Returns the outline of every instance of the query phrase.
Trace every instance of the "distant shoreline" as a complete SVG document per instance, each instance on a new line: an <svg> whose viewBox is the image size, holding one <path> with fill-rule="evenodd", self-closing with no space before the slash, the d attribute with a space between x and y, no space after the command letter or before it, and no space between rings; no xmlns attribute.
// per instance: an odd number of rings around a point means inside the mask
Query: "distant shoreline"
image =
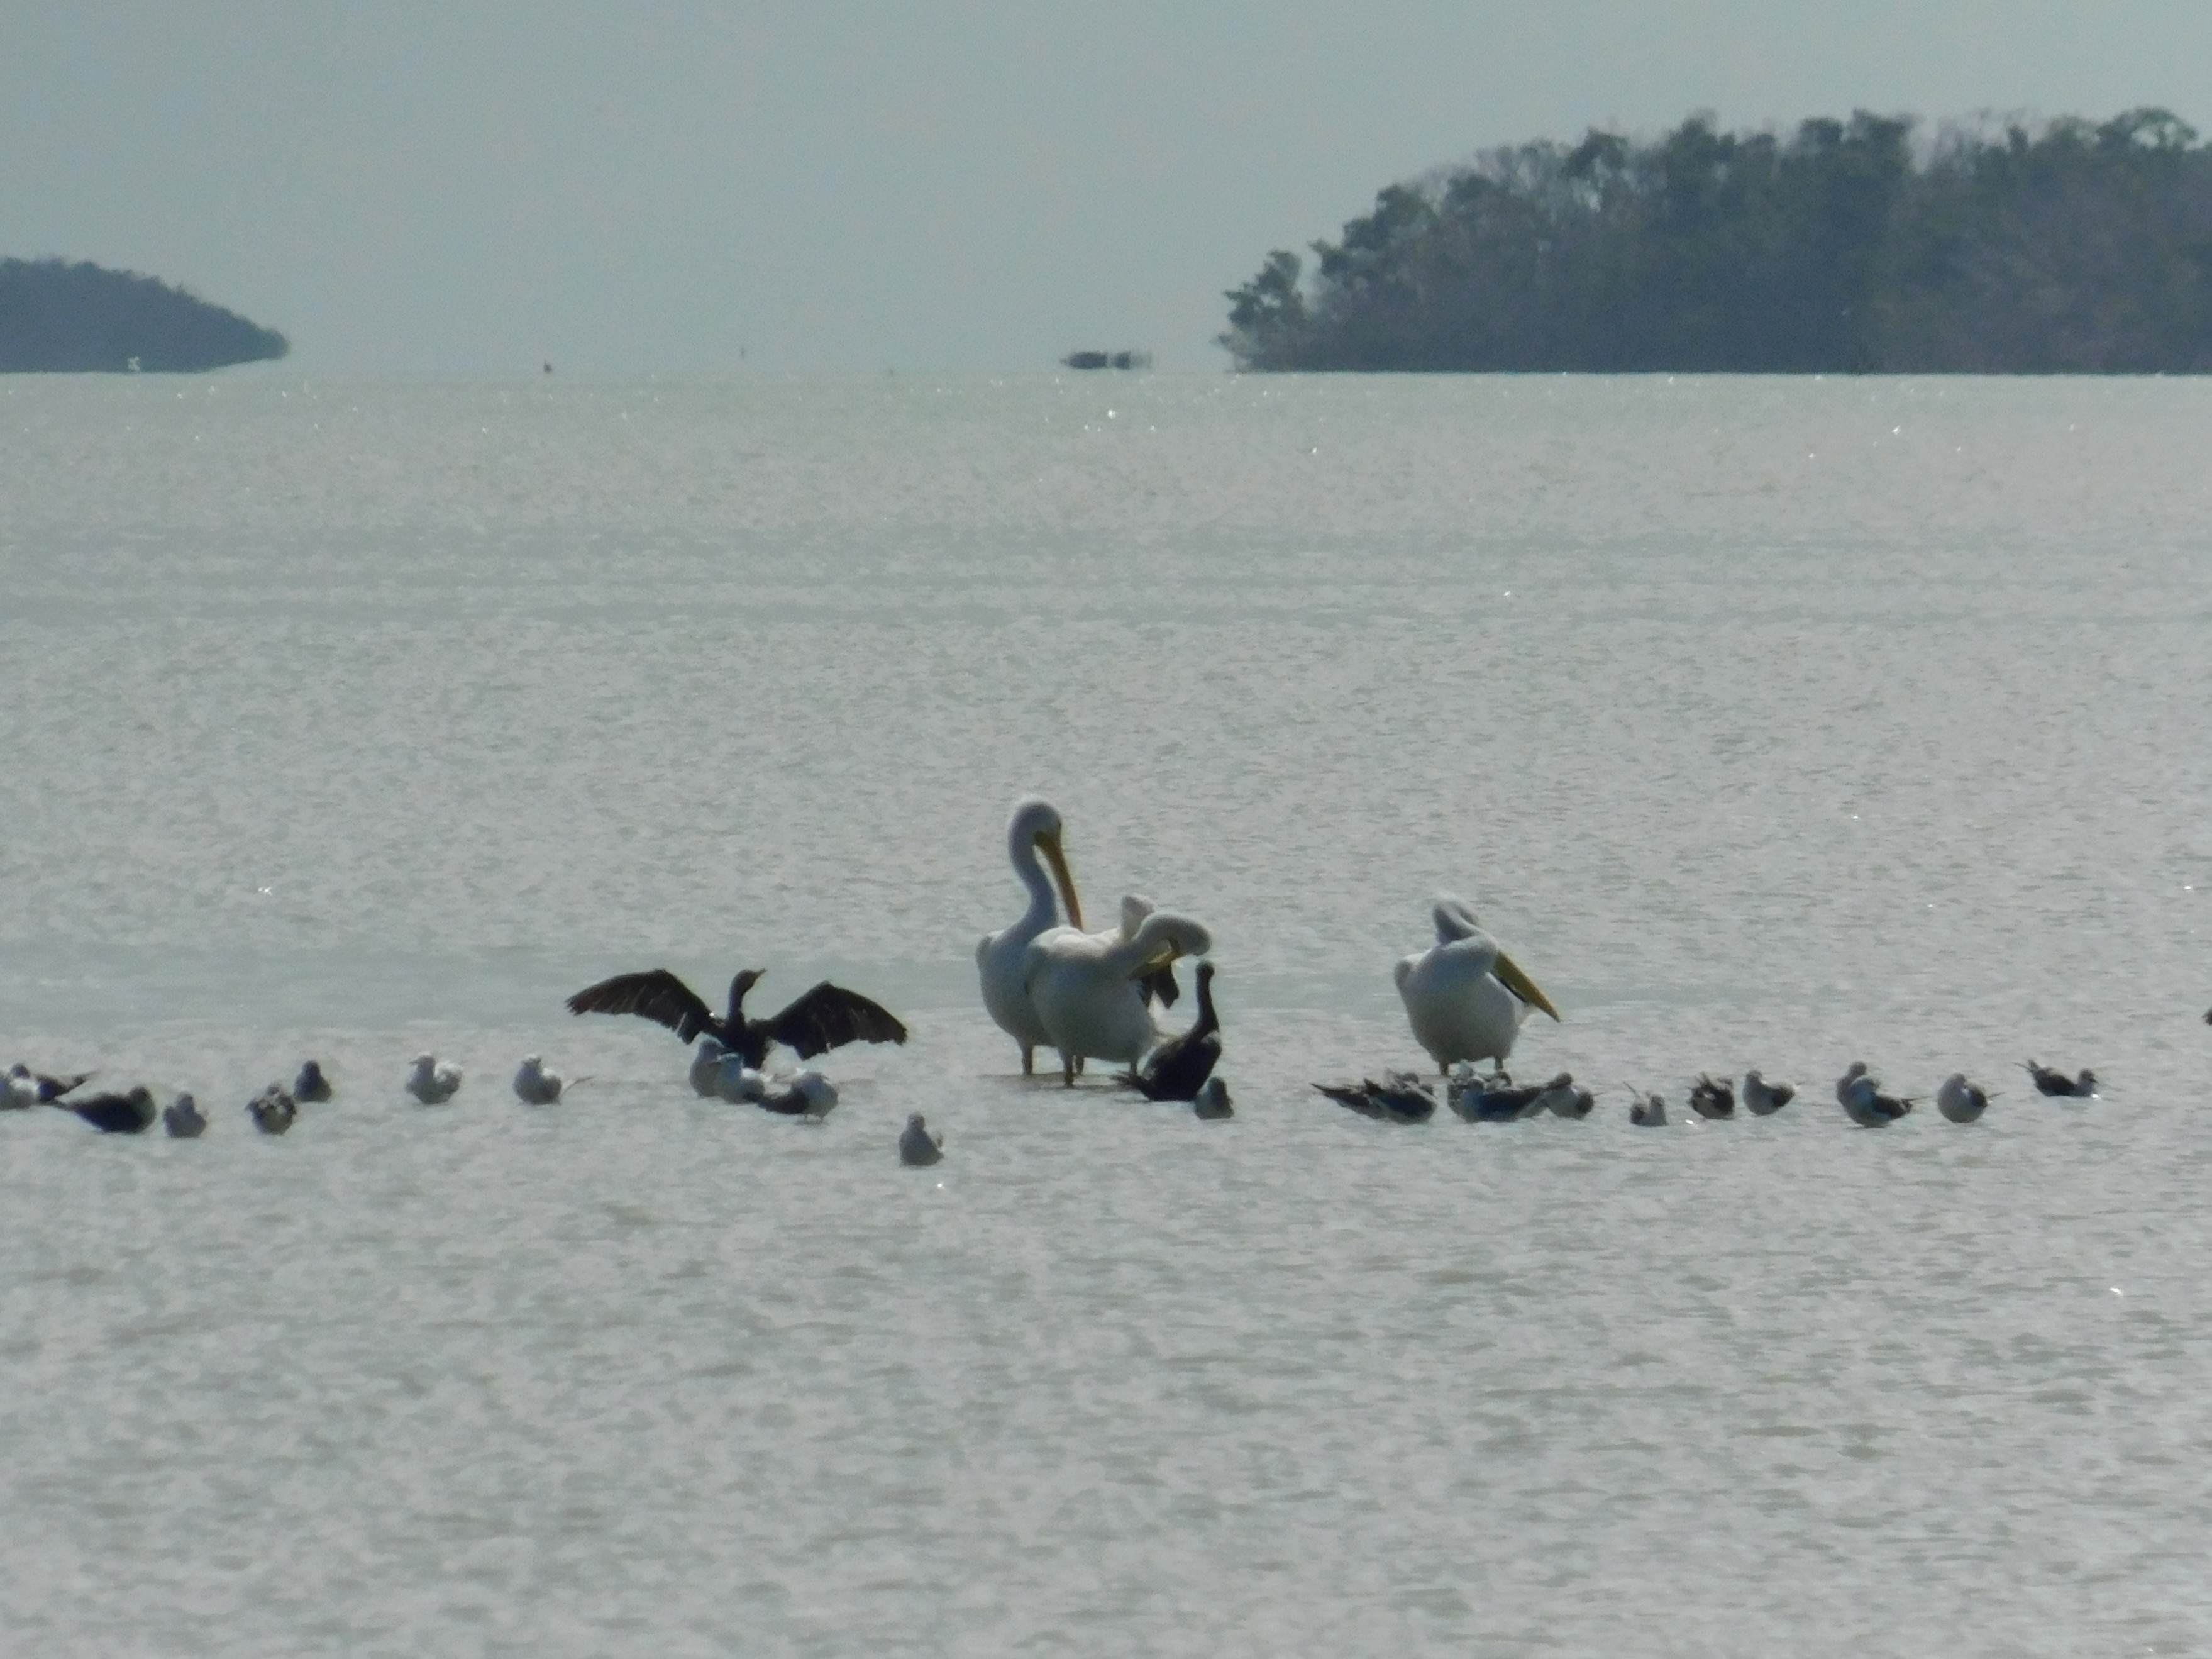
<svg viewBox="0 0 2212 1659"><path fill-rule="evenodd" d="M1229 329L1218 337L1238 370L1389 373L2194 374L2212 371L2212 148L2168 110L2140 107L2098 125L2076 118L1940 128L1932 143L1914 145L1915 119L1856 112L1849 120L1808 119L1790 134L1721 131L1704 115L1649 141L1593 130L1573 147L1540 140L1381 191L1372 212L1312 247L1316 264L1280 248L1230 299Z"/></svg>
<svg viewBox="0 0 2212 1659"><path fill-rule="evenodd" d="M246 362L281 359L290 351L287 337L150 276L106 269L91 263L0 258L0 373L198 373Z"/></svg>

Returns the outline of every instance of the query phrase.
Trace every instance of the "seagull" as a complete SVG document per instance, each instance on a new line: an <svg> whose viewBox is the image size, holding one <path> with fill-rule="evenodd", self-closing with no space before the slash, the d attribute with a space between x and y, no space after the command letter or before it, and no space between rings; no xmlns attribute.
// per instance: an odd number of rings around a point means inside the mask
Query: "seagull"
<svg viewBox="0 0 2212 1659"><path fill-rule="evenodd" d="M823 981L769 1019L745 1018L741 1004L764 971L748 969L736 975L730 986L727 1017L717 1019L703 1000L672 972L664 969L619 975L588 987L567 1000L571 1013L636 1014L672 1029L687 1043L705 1032L756 1070L764 1065L771 1043L781 1042L805 1060L854 1041L904 1042L908 1034L903 1024L874 1001Z"/></svg>
<svg viewBox="0 0 2212 1659"><path fill-rule="evenodd" d="M769 1081L761 1071L745 1065L741 1056L725 1053L720 1059L711 1092L714 1097L730 1103L761 1103L767 1098Z"/></svg>
<svg viewBox="0 0 2212 1659"><path fill-rule="evenodd" d="M1547 1091L1549 1109L1557 1116L1577 1120L1586 1119L1594 1109L1595 1100L1592 1091L1577 1085L1565 1090Z"/></svg>
<svg viewBox="0 0 2212 1659"><path fill-rule="evenodd" d="M1457 1115L1470 1122L1504 1122L1533 1116L1553 1108L1553 1101L1571 1102L1574 1083L1570 1073L1561 1073L1544 1085L1516 1086L1503 1073L1487 1080L1474 1076L1470 1064L1462 1061L1447 1084L1447 1102Z"/></svg>
<svg viewBox="0 0 2212 1659"><path fill-rule="evenodd" d="M2024 1064L2039 1091L2045 1097L2087 1098L2096 1097L2098 1091L2094 1073L2086 1068L2080 1073L2078 1079L2069 1079L2062 1072L2042 1066L2032 1059Z"/></svg>
<svg viewBox="0 0 2212 1659"><path fill-rule="evenodd" d="M207 1127L207 1119L198 1108L192 1094L179 1093L176 1098L163 1112L162 1118L167 1134L173 1138L198 1138Z"/></svg>
<svg viewBox="0 0 2212 1659"><path fill-rule="evenodd" d="M898 1143L900 1162L903 1167L924 1167L937 1164L942 1158L943 1135L927 1131L922 1114L909 1114Z"/></svg>
<svg viewBox="0 0 2212 1659"><path fill-rule="evenodd" d="M712 1034L702 1034L695 1044L689 1072L689 1079L696 1094L702 1097L713 1097L717 1095L722 1060L728 1052Z"/></svg>
<svg viewBox="0 0 2212 1659"><path fill-rule="evenodd" d="M1848 1110L1850 1103L1850 1091L1857 1081L1867 1075L1868 1068L1864 1061L1854 1060L1834 1085L1837 1101Z"/></svg>
<svg viewBox="0 0 2212 1659"><path fill-rule="evenodd" d="M1210 1077L1198 1091L1194 1100L1194 1115L1201 1121L1216 1121L1229 1119L1234 1115L1232 1099L1224 1080L1218 1074Z"/></svg>
<svg viewBox="0 0 2212 1659"><path fill-rule="evenodd" d="M446 1103L457 1092L463 1081L463 1074L458 1068L438 1065L434 1055L428 1053L417 1055L404 1087L420 1103L427 1105Z"/></svg>
<svg viewBox="0 0 2212 1659"><path fill-rule="evenodd" d="M328 1103L333 1097L333 1089L316 1060L309 1059L303 1063L295 1078L290 1091L296 1102L306 1103Z"/></svg>
<svg viewBox="0 0 2212 1659"><path fill-rule="evenodd" d="M58 1078L35 1073L19 1062L8 1072L6 1108L19 1109L35 1104L52 1104L92 1079L97 1073L88 1073Z"/></svg>
<svg viewBox="0 0 2212 1659"><path fill-rule="evenodd" d="M1196 970L1197 1018L1190 1029L1153 1048L1137 1069L1121 1074L1120 1080L1137 1089L1150 1101L1194 1101L1221 1057L1219 1024L1210 991L1215 971L1210 959L1200 959Z"/></svg>
<svg viewBox="0 0 2212 1659"><path fill-rule="evenodd" d="M160 1115L151 1092L143 1085L131 1088L126 1094L106 1093L76 1101L58 1097L46 1103L56 1108L74 1112L89 1126L108 1133L143 1133Z"/></svg>
<svg viewBox="0 0 2212 1659"><path fill-rule="evenodd" d="M559 1075L544 1071L540 1055L526 1056L512 1081L516 1096L526 1103L538 1105L556 1103L561 1099L565 1082ZM574 1080L579 1084L589 1081L587 1077Z"/></svg>
<svg viewBox="0 0 2212 1659"><path fill-rule="evenodd" d="M264 1134L281 1135L288 1132L296 1120L297 1108L296 1099L280 1085L273 1082L249 1103L246 1109L258 1130Z"/></svg>
<svg viewBox="0 0 2212 1659"><path fill-rule="evenodd" d="M1755 1116L1771 1115L1790 1103L1796 1092L1796 1085L1786 1082L1769 1083L1755 1067L1745 1074L1741 1085L1741 1096L1746 1108Z"/></svg>
<svg viewBox="0 0 2212 1659"><path fill-rule="evenodd" d="M1632 1124L1638 1127L1664 1127L1667 1123L1666 1104L1662 1097L1654 1091L1647 1094L1631 1087L1632 1102L1629 1115Z"/></svg>
<svg viewBox="0 0 2212 1659"><path fill-rule="evenodd" d="M819 1071L804 1070L789 1080L788 1086L769 1089L755 1103L770 1113L789 1116L801 1116L819 1123L838 1103L838 1091Z"/></svg>
<svg viewBox="0 0 2212 1659"><path fill-rule="evenodd" d="M1709 1119L1725 1119L1732 1117L1736 1104L1733 1087L1725 1080L1715 1080L1708 1074L1701 1073L1688 1096L1690 1106L1701 1116Z"/></svg>
<svg viewBox="0 0 2212 1659"><path fill-rule="evenodd" d="M1427 951L1402 958L1393 971L1413 1036L1445 1073L1456 1060L1490 1059L1503 1066L1531 1009L1540 1009L1557 1021L1560 1016L1543 993L1479 925L1472 907L1453 895L1437 896L1431 911L1438 943Z"/></svg>
<svg viewBox="0 0 2212 1659"><path fill-rule="evenodd" d="M1382 1085L1366 1079L1356 1085L1313 1085L1322 1094L1364 1116L1403 1125L1425 1121L1432 1116L1437 1103L1433 1094L1416 1073L1387 1070Z"/></svg>
<svg viewBox="0 0 2212 1659"><path fill-rule="evenodd" d="M1938 1109L1944 1119L1955 1123L1966 1123L1976 1121L1986 1109L1989 1097L1984 1091L1968 1081L1964 1073L1954 1072L1940 1085L1936 1097Z"/></svg>
<svg viewBox="0 0 2212 1659"><path fill-rule="evenodd" d="M1876 1080L1866 1073L1863 1066L1858 1066L1858 1073L1844 1091L1843 1106L1848 1115L1861 1127L1884 1127L1910 1113L1917 1103L1914 1099L1887 1097L1880 1093Z"/></svg>

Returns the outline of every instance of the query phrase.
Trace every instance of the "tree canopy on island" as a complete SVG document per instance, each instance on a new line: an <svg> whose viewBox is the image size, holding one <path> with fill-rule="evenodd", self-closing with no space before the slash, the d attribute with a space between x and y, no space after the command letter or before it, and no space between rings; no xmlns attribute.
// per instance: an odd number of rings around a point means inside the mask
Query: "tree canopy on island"
<svg viewBox="0 0 2212 1659"><path fill-rule="evenodd" d="M1916 151L1913 119L1856 112L1850 120L1807 119L1790 135L1723 132L1704 114L1648 143L1594 130L1573 147L1543 141L1490 151L1469 165L1387 188L1336 242L1315 242L1316 269L1280 249L1231 300L1230 328L1219 338L1240 369L1377 371L2193 373L2212 369L2212 148L2169 111L2143 107L2099 125L2076 118L1946 131Z"/></svg>
<svg viewBox="0 0 2212 1659"><path fill-rule="evenodd" d="M198 372L241 362L281 358L290 349L286 337L149 276L57 259L29 260L0 259L0 372Z"/></svg>

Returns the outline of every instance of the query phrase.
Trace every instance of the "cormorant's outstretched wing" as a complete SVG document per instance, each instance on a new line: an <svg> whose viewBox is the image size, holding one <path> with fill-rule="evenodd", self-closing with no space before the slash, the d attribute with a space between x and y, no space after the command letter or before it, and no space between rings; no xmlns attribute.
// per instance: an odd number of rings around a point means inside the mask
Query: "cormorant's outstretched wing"
<svg viewBox="0 0 2212 1659"><path fill-rule="evenodd" d="M1156 1000L1164 1007L1171 1008L1179 999L1180 990L1171 963L1139 979L1139 987L1147 1003Z"/></svg>
<svg viewBox="0 0 2212 1659"><path fill-rule="evenodd" d="M666 969L615 976L587 988L568 999L567 1006L572 1013L637 1014L673 1030L687 1043L714 1024L711 1010L689 987Z"/></svg>
<svg viewBox="0 0 2212 1659"><path fill-rule="evenodd" d="M833 1048L855 1041L905 1042L908 1033L902 1022L870 1000L825 981L818 983L773 1018L769 1025L769 1035L805 1059Z"/></svg>

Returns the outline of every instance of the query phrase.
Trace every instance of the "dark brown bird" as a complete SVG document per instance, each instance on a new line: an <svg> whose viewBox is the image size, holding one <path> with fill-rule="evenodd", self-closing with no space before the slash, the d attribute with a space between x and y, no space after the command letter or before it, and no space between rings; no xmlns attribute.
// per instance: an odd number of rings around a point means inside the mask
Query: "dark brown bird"
<svg viewBox="0 0 2212 1659"><path fill-rule="evenodd" d="M123 1094L105 1093L79 1100L58 1099L48 1103L58 1109L73 1112L91 1127L108 1133L143 1133L155 1121L160 1113L150 1091L139 1085Z"/></svg>
<svg viewBox="0 0 2212 1659"><path fill-rule="evenodd" d="M1222 1050L1219 1023L1210 990L1215 970L1210 960L1200 960L1196 971L1197 1018L1188 1030L1158 1046L1139 1066L1121 1074L1119 1080L1133 1087L1152 1101L1194 1102L1200 1089L1218 1063Z"/></svg>
<svg viewBox="0 0 2212 1659"><path fill-rule="evenodd" d="M744 969L731 982L727 1018L717 1019L704 1001L672 971L657 969L612 977L574 994L566 1003L572 1013L635 1014L666 1026L688 1044L702 1033L710 1034L750 1068L763 1067L770 1044L780 1042L805 1059L856 1041L903 1043L908 1034L902 1023L874 1001L823 981L770 1018L746 1018L741 1007L746 994L763 975L763 970Z"/></svg>
<svg viewBox="0 0 2212 1659"><path fill-rule="evenodd" d="M2044 1066L2032 1059L2024 1064L2039 1091L2045 1097L2094 1098L2099 1091L2094 1072L2085 1068L2075 1078L2070 1078L2063 1072Z"/></svg>
<svg viewBox="0 0 2212 1659"><path fill-rule="evenodd" d="M1689 1103L1698 1115L1709 1119L1725 1119L1732 1117L1736 1103L1733 1085L1729 1081L1714 1079L1708 1074L1702 1073L1689 1092Z"/></svg>
<svg viewBox="0 0 2212 1659"><path fill-rule="evenodd" d="M1358 1084L1312 1085L1328 1097L1366 1117L1401 1124L1422 1123L1432 1116L1437 1103L1431 1091L1416 1073L1386 1070L1383 1084L1364 1079Z"/></svg>

